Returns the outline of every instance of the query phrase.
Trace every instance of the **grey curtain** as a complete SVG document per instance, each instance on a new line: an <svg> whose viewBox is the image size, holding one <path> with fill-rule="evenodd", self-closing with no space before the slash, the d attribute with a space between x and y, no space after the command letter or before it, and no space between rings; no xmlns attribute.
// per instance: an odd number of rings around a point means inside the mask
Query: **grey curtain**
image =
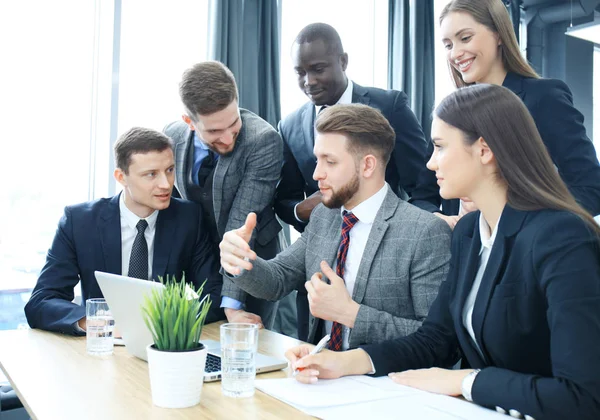
<svg viewBox="0 0 600 420"><path fill-rule="evenodd" d="M277 0L209 0L209 58L223 63L229 67L235 76L239 88L240 106L256 113L275 127L280 119L280 89L279 70L280 56L279 41L280 14Z"/></svg>
<svg viewBox="0 0 600 420"><path fill-rule="evenodd" d="M427 139L430 139L431 114L434 104L435 83L434 76L434 0L389 0L388 88L404 91L409 98L411 108L421 123Z"/></svg>

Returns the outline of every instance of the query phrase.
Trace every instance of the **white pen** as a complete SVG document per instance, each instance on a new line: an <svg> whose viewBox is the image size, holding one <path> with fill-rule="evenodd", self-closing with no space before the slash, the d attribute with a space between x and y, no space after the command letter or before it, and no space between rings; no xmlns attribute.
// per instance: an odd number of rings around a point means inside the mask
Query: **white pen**
<svg viewBox="0 0 600 420"><path fill-rule="evenodd" d="M325 348L328 343L330 339L330 334L328 334L322 338L314 348L310 351L309 355L313 355L318 353ZM301 371L305 369L306 368L300 367L302 368L298 368L294 371L293 376L295 376Z"/></svg>

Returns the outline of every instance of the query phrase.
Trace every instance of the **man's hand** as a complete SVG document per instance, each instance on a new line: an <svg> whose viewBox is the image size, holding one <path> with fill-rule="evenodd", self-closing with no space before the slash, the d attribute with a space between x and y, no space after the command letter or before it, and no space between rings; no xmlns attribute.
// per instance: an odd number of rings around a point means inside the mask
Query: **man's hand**
<svg viewBox="0 0 600 420"><path fill-rule="evenodd" d="M82 317L78 322L78 326L83 330L86 331L87 324L86 321L86 317Z"/></svg>
<svg viewBox="0 0 600 420"><path fill-rule="evenodd" d="M343 279L337 275L325 261L322 261L320 266L323 274L317 273L312 276L311 280L305 283L311 313L315 317L330 321L335 321L353 329L360 305L353 301L347 290ZM330 284L325 283L322 279L324 274L330 281Z"/></svg>
<svg viewBox="0 0 600 420"><path fill-rule="evenodd" d="M317 191L298 204L296 207L296 214L299 219L304 221L308 221L310 217L311 212L316 206L322 202L322 195L320 191Z"/></svg>
<svg viewBox="0 0 600 420"><path fill-rule="evenodd" d="M253 266L250 260L256 260L256 253L252 251L249 245L250 239L257 222L256 213L249 213L244 225L238 229L226 232L219 246L220 247L221 265L227 272L233 275L237 275L241 274L242 270L251 270Z"/></svg>
<svg viewBox="0 0 600 420"><path fill-rule="evenodd" d="M453 230L456 224L460 218L460 216L447 216L442 214L438 212L433 213L433 214L446 222L452 230Z"/></svg>
<svg viewBox="0 0 600 420"><path fill-rule="evenodd" d="M224 311L227 318L228 322L233 323L246 323L257 324L259 328L263 328L262 320L260 316L240 309L226 308Z"/></svg>

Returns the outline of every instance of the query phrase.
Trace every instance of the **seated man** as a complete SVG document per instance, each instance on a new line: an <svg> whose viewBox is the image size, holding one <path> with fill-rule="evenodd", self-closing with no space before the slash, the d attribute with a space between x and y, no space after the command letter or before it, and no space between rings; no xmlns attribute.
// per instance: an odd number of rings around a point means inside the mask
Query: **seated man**
<svg viewBox="0 0 600 420"><path fill-rule="evenodd" d="M201 212L198 205L171 197L174 181L174 158L172 141L160 132L142 128L132 128L115 143L115 178L123 187L123 192L115 196L66 207L45 263L25 311L30 327L78 335L84 334L86 326L85 299L103 297L94 275L96 270L146 279L156 279L160 276L173 275L179 280L185 272L185 280L197 288L207 279L203 293L210 293L213 303L206 322L216 321L223 312L219 308L221 281L218 271L218 260L209 247L206 233L201 220ZM74 289L80 280L83 305L73 303Z"/></svg>
<svg viewBox="0 0 600 420"><path fill-rule="evenodd" d="M379 110L361 104L334 105L319 114L316 125L317 135L314 150L317 161L313 176L323 197L323 203L316 207L301 238L271 261L258 258L247 243L257 222L254 214L249 215L243 227L226 233L221 244L221 264L229 279L223 286L225 291L230 282L257 297L273 300L281 298L306 281L310 311L308 341L314 343L326 334L331 333L330 349L341 350L407 335L417 330L426 316L447 273L450 254L450 229L442 220L399 199L385 181L386 166L394 147L395 132Z"/></svg>

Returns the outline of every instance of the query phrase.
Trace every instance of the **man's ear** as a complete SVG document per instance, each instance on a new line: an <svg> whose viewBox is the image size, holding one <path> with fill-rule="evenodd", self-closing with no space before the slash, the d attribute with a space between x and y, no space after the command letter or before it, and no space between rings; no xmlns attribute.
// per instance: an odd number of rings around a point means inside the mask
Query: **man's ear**
<svg viewBox="0 0 600 420"><path fill-rule="evenodd" d="M343 53L342 55L341 53L340 60L341 66L344 72L346 71L348 64L348 55L347 53Z"/></svg>
<svg viewBox="0 0 600 420"><path fill-rule="evenodd" d="M191 131L194 131L195 129L195 127L191 119L188 115L183 114L182 116L182 120L187 124Z"/></svg>
<svg viewBox="0 0 600 420"><path fill-rule="evenodd" d="M125 174L122 169L118 168L116 168L113 173L115 180L119 183L124 187L126 187L127 183L125 178Z"/></svg>
<svg viewBox="0 0 600 420"><path fill-rule="evenodd" d="M377 169L378 167L378 160L375 156L371 154L367 154L367 155L363 157L362 162L363 176L366 178L371 178Z"/></svg>

